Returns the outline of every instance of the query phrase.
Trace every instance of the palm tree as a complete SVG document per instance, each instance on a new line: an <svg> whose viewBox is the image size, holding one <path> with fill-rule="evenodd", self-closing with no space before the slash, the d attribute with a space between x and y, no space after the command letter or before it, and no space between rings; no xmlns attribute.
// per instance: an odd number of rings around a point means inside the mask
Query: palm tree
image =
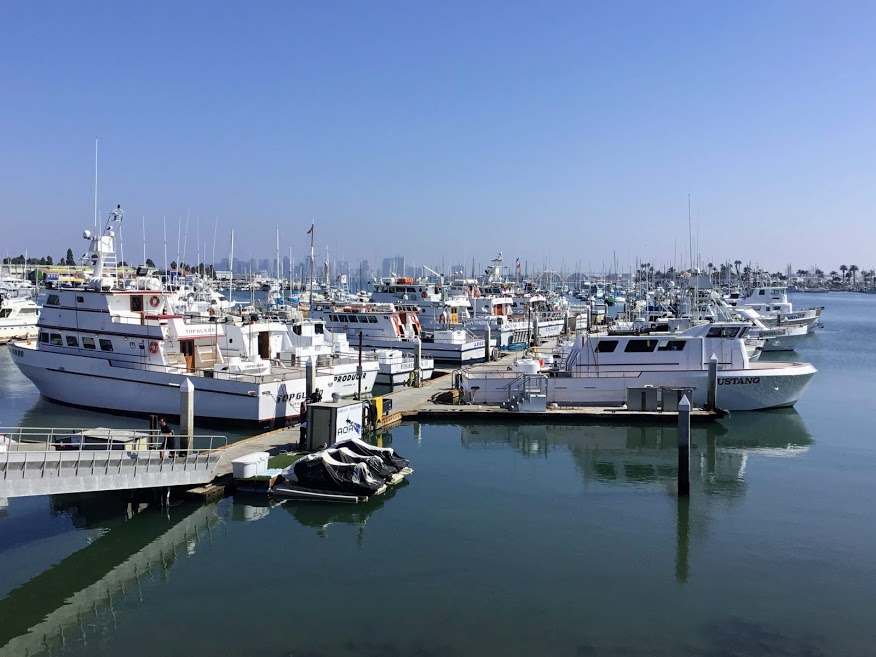
<svg viewBox="0 0 876 657"><path fill-rule="evenodd" d="M842 274L841 281L843 285L845 285L847 270L848 272L848 266L844 264L842 264L839 268Z"/></svg>
<svg viewBox="0 0 876 657"><path fill-rule="evenodd" d="M849 267L849 272L851 272L853 279L853 286L855 286L856 285L857 273L859 271L859 267L854 264Z"/></svg>
<svg viewBox="0 0 876 657"><path fill-rule="evenodd" d="M734 264L736 272L737 279L738 279L740 274L739 271L742 261L740 260L735 260L733 264Z"/></svg>

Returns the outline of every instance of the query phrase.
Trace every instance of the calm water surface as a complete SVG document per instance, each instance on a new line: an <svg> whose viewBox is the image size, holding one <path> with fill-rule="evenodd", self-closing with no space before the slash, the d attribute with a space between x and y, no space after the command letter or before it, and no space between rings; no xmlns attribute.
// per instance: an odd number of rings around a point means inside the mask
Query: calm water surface
<svg viewBox="0 0 876 657"><path fill-rule="evenodd" d="M876 298L865 294L799 295L796 303L825 305L825 328L808 339L795 358L812 362L820 371L795 411L743 413L695 430L691 501L675 500L675 430L671 427L581 427L521 425L405 425L379 438L411 459L415 472L406 484L371 503L356 506L270 505L261 497L239 497L208 506L181 504L167 511L129 507L123 498L106 496L15 499L0 516L0 655L67 655L242 654L262 656L477 655L872 655L876 650L872 613L876 605L876 443L870 415L876 391ZM40 399L0 351L0 424L130 426L131 420L59 407Z"/></svg>

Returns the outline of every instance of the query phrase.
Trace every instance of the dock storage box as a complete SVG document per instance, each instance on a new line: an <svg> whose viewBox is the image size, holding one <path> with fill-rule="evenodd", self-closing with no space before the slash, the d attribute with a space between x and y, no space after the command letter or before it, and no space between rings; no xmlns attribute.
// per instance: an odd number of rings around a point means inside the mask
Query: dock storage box
<svg viewBox="0 0 876 657"><path fill-rule="evenodd" d="M658 409L658 388L648 386L644 387L633 387L627 388L627 398L626 403L628 411L641 411L656 412Z"/></svg>
<svg viewBox="0 0 876 657"><path fill-rule="evenodd" d="M259 476L265 473L268 468L269 453L265 452L257 452L234 459L232 463L233 477L236 479L244 479Z"/></svg>
<svg viewBox="0 0 876 657"><path fill-rule="evenodd" d="M694 388L661 387L661 391L662 401L661 410L667 412L677 412L680 400L686 395L689 402L693 403L693 394Z"/></svg>
<svg viewBox="0 0 876 657"><path fill-rule="evenodd" d="M322 445L328 446L345 438L361 438L363 421L363 401L339 401L337 402L323 402L312 404L307 408L307 436L305 448L309 451L315 451Z"/></svg>

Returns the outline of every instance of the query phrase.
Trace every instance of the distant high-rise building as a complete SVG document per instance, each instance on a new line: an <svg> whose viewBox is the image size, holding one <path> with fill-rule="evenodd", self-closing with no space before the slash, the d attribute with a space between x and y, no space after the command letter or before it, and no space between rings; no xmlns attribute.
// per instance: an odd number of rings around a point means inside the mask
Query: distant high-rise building
<svg viewBox="0 0 876 657"><path fill-rule="evenodd" d="M392 275L405 276L405 260L404 256L394 256L396 257L384 258L381 269L381 276L387 277Z"/></svg>

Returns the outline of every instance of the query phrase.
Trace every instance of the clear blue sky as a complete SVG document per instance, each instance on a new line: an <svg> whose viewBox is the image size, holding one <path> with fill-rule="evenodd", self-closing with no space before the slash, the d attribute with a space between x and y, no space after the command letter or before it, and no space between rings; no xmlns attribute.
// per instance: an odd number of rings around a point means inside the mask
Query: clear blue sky
<svg viewBox="0 0 876 657"><path fill-rule="evenodd" d="M683 265L688 250L687 195L692 193L694 222L702 261L751 260L772 268L876 264L876 3L870 1L502 2L7 2L0 4L0 212L5 252L56 256L84 245L79 233L92 222L93 147L100 137L100 214L120 203L126 211L126 250L141 254L141 216L146 217L150 256L160 261L162 217L167 216L171 257L175 255L177 220L191 212L187 260L194 261L194 217L200 217L200 241L212 249L214 221L219 217L218 254L227 255L229 230L236 228L236 255L268 257L274 253L274 225L281 225L282 253L304 256L310 220L317 222L317 244L330 246L334 259L379 258L400 252L419 262L486 261L500 250L535 266L599 268L616 253L622 267L636 258Z"/></svg>

